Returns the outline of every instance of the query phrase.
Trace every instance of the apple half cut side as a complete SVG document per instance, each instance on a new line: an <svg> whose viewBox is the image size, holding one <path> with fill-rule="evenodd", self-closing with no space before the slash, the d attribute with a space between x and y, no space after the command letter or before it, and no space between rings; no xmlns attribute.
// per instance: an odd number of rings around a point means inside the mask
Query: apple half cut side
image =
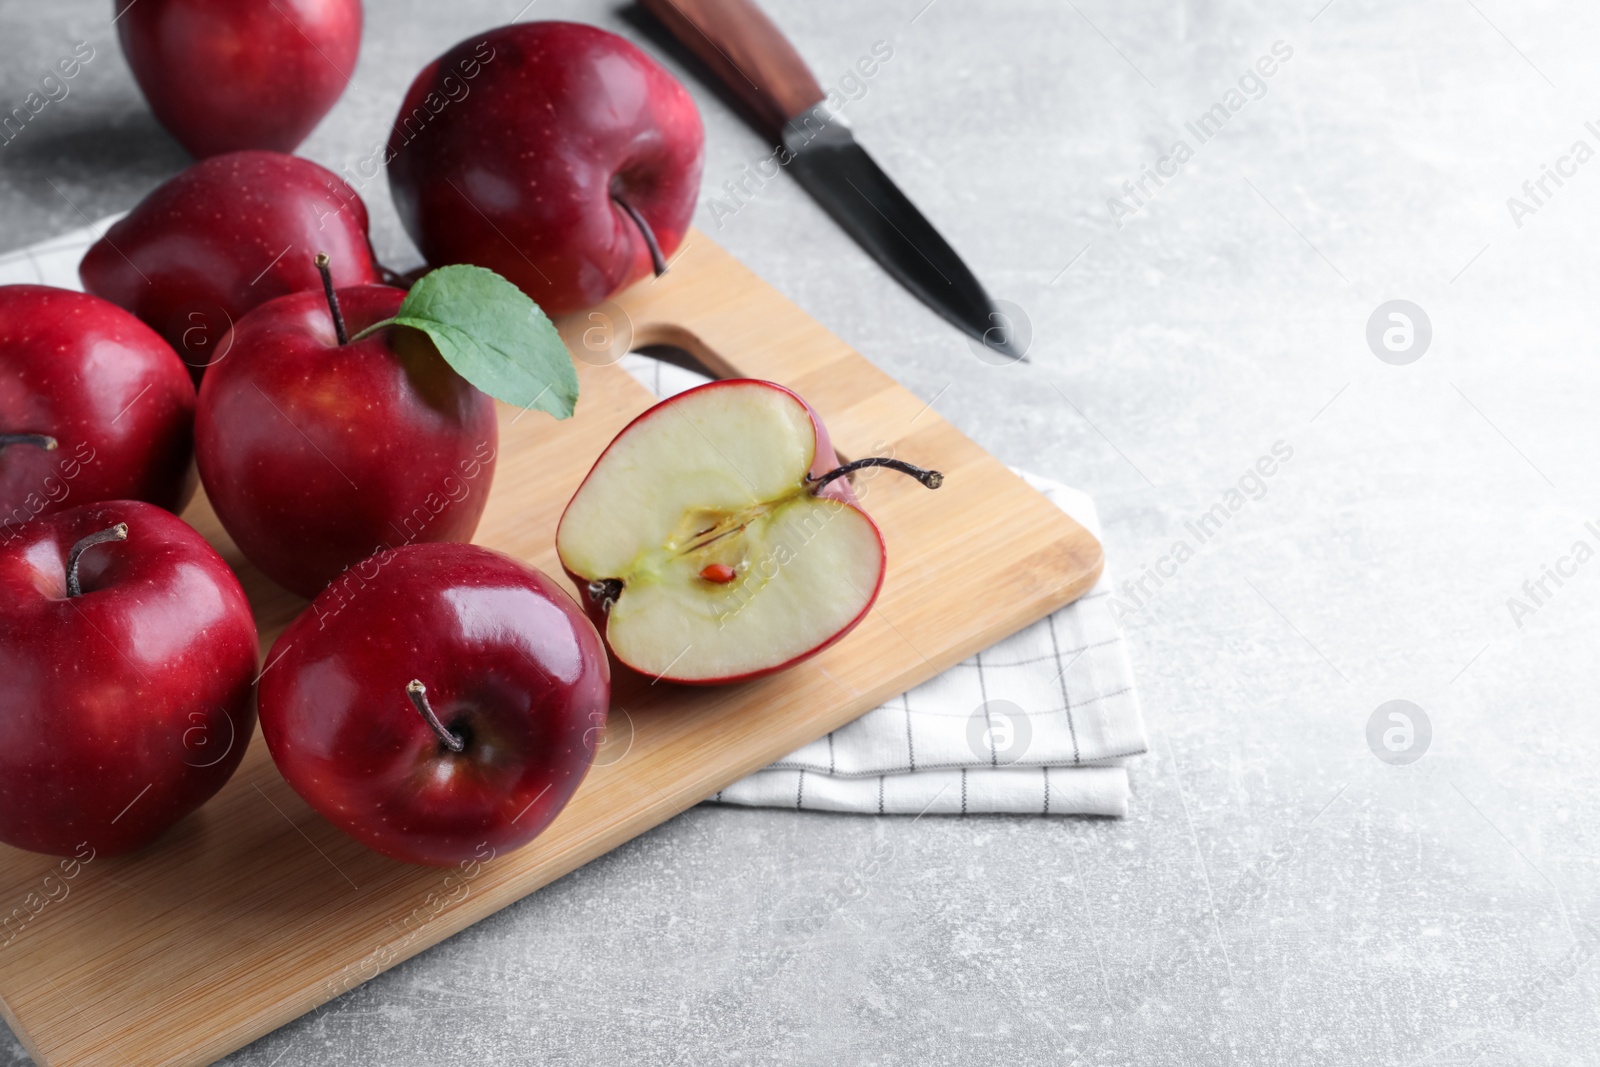
<svg viewBox="0 0 1600 1067"><path fill-rule="evenodd" d="M893 459L869 458L841 467L817 413L797 394L773 382L727 378L686 391L651 408L625 427L600 456L564 512L556 536L557 553L618 662L655 679L691 684L717 684L750 679L786 668L830 646L858 624L876 599L885 569L885 541L842 475L863 466L891 466L936 489L943 476Z"/></svg>

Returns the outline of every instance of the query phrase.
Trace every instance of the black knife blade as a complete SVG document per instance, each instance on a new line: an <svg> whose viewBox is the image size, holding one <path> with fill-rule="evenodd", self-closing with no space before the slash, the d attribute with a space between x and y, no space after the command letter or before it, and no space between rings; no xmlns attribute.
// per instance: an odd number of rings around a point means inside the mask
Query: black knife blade
<svg viewBox="0 0 1600 1067"><path fill-rule="evenodd" d="M789 154L788 169L830 216L888 272L919 299L975 339L998 351L1007 351L1010 339L1005 318L959 255L857 141L840 116L830 114L823 103L786 126L783 145Z"/></svg>
<svg viewBox="0 0 1600 1067"><path fill-rule="evenodd" d="M994 302L958 254L856 140L841 116L828 109L821 86L780 30L749 0L639 0L639 4L705 65L741 105L755 129L779 142L786 167L837 223L903 286L988 351L990 363L1023 360L1009 317Z"/></svg>

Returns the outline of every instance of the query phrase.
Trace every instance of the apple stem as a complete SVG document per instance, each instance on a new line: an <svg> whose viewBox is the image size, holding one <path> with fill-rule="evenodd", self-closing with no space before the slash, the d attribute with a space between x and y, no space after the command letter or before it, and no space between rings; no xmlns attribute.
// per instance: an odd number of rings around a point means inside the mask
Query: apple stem
<svg viewBox="0 0 1600 1067"><path fill-rule="evenodd" d="M667 263L653 230L640 212L629 202L613 192L611 198L631 219L642 233L650 254L654 273L659 277L667 271Z"/></svg>
<svg viewBox="0 0 1600 1067"><path fill-rule="evenodd" d="M319 251L315 257L314 262L321 276L326 299L331 313L339 345L343 346L349 343L346 325L336 295L331 273L329 256L324 252Z"/></svg>
<svg viewBox="0 0 1600 1067"><path fill-rule="evenodd" d="M125 541L128 535L128 527L126 523L119 523L113 527L85 537L78 541L69 552L66 570L66 584L69 598L79 596L82 592L78 571L80 558L84 551L96 545L114 541Z"/></svg>
<svg viewBox="0 0 1600 1067"><path fill-rule="evenodd" d="M587 592L591 600L600 605L603 612L609 613L610 609L622 592L624 583L620 579L611 578L592 581L587 585Z"/></svg>
<svg viewBox="0 0 1600 1067"><path fill-rule="evenodd" d="M919 467L896 459L881 457L867 457L840 466L816 478L807 475L805 480L814 495L831 481L867 467L885 467L911 476L928 488L937 489L943 484L944 476L940 472Z"/></svg>
<svg viewBox="0 0 1600 1067"><path fill-rule="evenodd" d="M28 433L15 433L13 434L0 434L0 447L16 444L31 444L47 451L54 451L59 445L55 438L44 434Z"/></svg>
<svg viewBox="0 0 1600 1067"><path fill-rule="evenodd" d="M433 710L427 698L425 685L419 680L414 679L405 687L408 697L426 722L443 744L453 752L459 753L464 750L465 744L463 740L446 729Z"/></svg>

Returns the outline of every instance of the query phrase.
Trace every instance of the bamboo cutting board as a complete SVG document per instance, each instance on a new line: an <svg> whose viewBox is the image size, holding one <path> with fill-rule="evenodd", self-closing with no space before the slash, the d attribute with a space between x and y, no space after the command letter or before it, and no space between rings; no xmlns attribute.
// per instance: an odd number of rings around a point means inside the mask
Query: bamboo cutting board
<svg viewBox="0 0 1600 1067"><path fill-rule="evenodd" d="M682 346L719 374L768 378L792 387L821 412L841 456L892 454L945 472L945 487L932 493L906 478L874 478L866 504L887 538L888 570L878 605L851 635L821 655L775 677L717 690L621 681L613 695L613 723L596 765L568 807L538 839L520 851L460 871L410 867L367 851L325 823L280 779L258 735L234 778L216 798L141 854L73 865L0 846L0 1008L36 1062L52 1065L207 1064L490 914L1085 593L1097 579L1103 558L1097 541L990 456L698 232L691 232L669 272L561 325L578 362L583 397L573 420L502 408L499 468L476 540L559 575L552 537L563 507L604 445L653 398L613 363L625 350L658 343ZM305 603L275 587L242 559L202 497L184 514L235 565L256 609L264 651Z"/></svg>

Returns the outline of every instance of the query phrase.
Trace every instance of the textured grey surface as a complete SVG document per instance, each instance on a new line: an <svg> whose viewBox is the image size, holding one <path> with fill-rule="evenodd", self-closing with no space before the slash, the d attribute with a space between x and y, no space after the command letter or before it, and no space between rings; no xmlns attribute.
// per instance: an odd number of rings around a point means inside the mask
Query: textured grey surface
<svg viewBox="0 0 1600 1067"><path fill-rule="evenodd" d="M1600 1063L1600 721L1595 714L1599 563L1590 560L1518 625L1506 601L1593 532L1600 309L1600 162L1586 163L1517 227L1505 202L1582 139L1594 148L1600 11L1552 0L1342 0L1122 3L1109 0L768 0L767 7L830 84L881 39L896 52L848 111L864 141L998 294L1025 308L1035 334L1031 365L993 368L885 278L785 180L717 227L704 204L699 223L762 275L1003 459L1092 491L1102 505L1112 566L1131 579L1155 562L1278 440L1295 453L1251 500L1125 620L1153 734L1128 820L873 818L698 808L238 1053L237 1065L571 1063L1563 1065ZM147 115L109 30L109 0L0 3L0 104L7 108L79 37L99 50L71 92L0 153L0 247L14 247L81 222L127 205L184 161ZM449 42L516 16L521 0L370 1L367 39L352 89L301 151L336 167L378 143L411 74ZM1416 301L1433 321L1432 348L1409 367L1380 363L1364 340L1369 314L1395 297ZM1364 738L1373 709L1396 697L1416 701L1432 720L1432 748L1410 767L1381 763ZM707 196L767 150L692 80L708 125ZM1294 55L1208 144L1184 130L1280 39ZM1106 201L1183 137L1197 152L1151 202L1117 227ZM539 0L524 17L575 17L639 35L608 5ZM368 195L380 251L398 264L413 256L380 189ZM891 855L855 898L832 904L872 855ZM0 1033L0 1063L25 1062L19 1046Z"/></svg>

